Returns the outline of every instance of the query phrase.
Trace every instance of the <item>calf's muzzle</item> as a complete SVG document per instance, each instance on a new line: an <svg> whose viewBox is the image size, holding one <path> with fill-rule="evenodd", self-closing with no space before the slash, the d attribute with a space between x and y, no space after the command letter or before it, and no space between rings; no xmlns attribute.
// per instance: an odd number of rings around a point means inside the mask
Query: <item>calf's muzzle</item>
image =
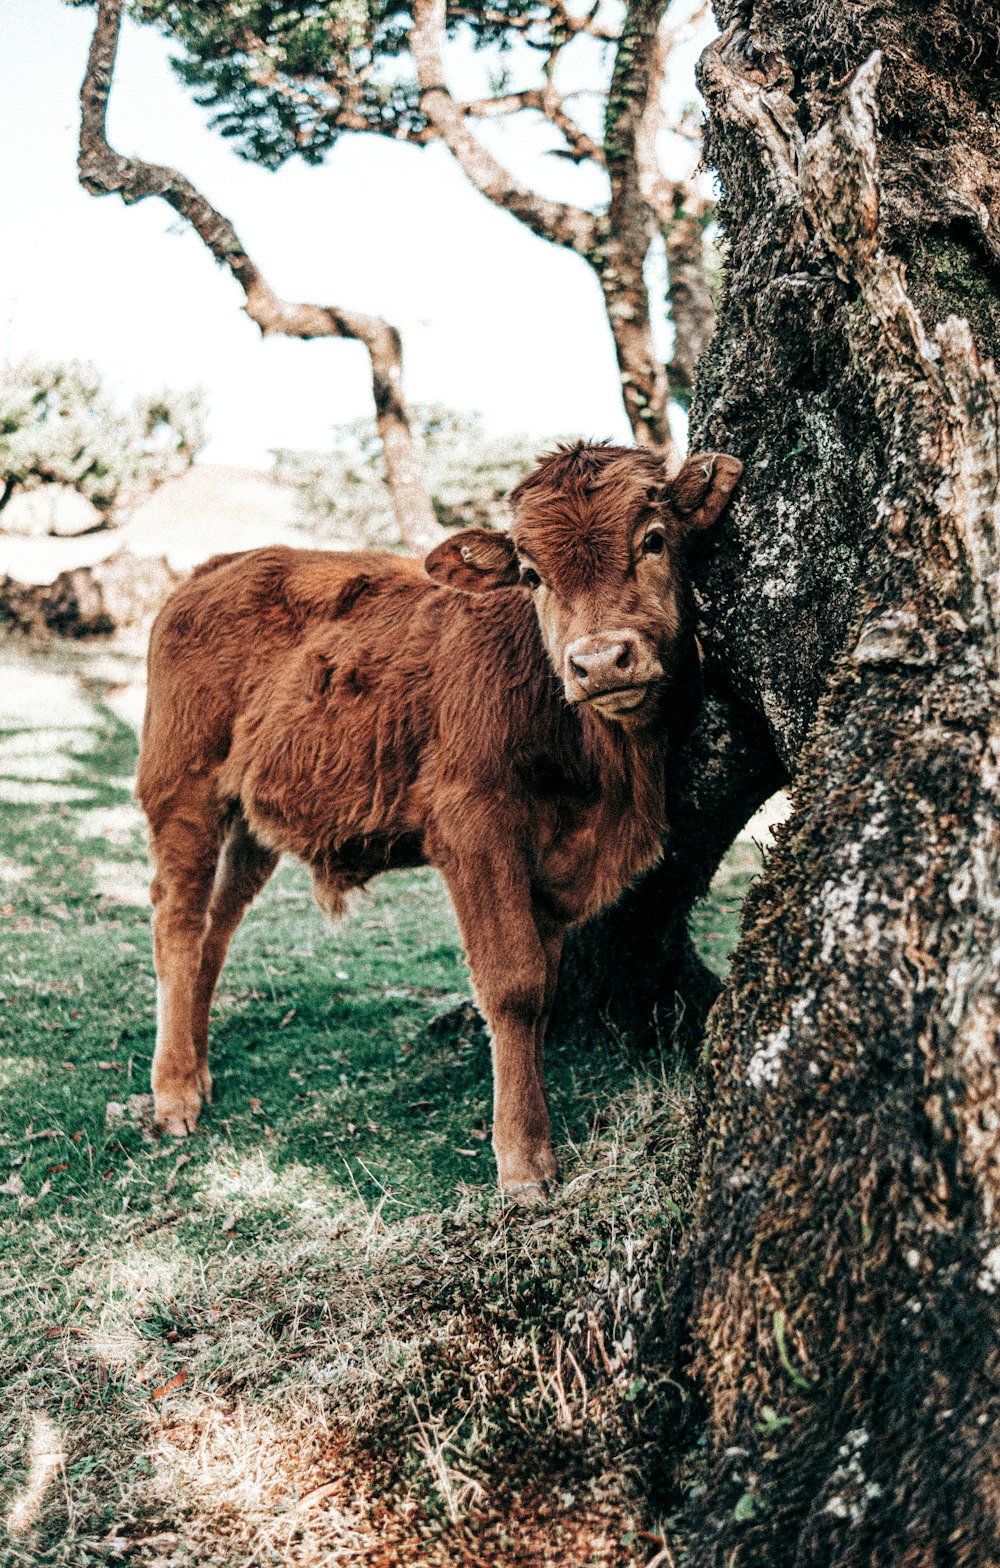
<svg viewBox="0 0 1000 1568"><path fill-rule="evenodd" d="M572 703L590 700L600 704L603 699L623 699L633 692L639 701L648 686L663 675L663 667L655 652L644 645L636 635L623 630L617 630L576 639L565 650L564 682L567 700Z"/></svg>

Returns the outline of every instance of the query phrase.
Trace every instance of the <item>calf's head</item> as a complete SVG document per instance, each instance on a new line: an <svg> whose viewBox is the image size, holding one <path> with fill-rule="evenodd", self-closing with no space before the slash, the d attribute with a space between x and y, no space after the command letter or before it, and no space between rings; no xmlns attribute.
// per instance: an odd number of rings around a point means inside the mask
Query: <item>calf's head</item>
<svg viewBox="0 0 1000 1568"><path fill-rule="evenodd" d="M516 520L509 535L471 528L451 536L429 554L424 565L431 576L465 593L517 587L533 597L544 644L570 704L584 703L606 718L627 724L640 722L655 711L657 694L675 663L679 644L690 635L689 592L683 552L688 536L711 525L723 510L742 472L742 464L731 456L709 452L693 455L669 481L658 458L649 451L582 443L550 453L510 494Z"/></svg>

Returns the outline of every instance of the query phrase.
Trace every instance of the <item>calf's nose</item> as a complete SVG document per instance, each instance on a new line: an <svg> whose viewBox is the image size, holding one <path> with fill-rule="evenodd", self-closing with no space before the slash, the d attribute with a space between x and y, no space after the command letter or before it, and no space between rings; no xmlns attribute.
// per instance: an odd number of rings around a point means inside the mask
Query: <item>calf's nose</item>
<svg viewBox="0 0 1000 1568"><path fill-rule="evenodd" d="M628 686L637 677L641 660L636 640L626 634L617 634L604 638L580 639L569 647L566 655L569 676L576 687L587 696Z"/></svg>

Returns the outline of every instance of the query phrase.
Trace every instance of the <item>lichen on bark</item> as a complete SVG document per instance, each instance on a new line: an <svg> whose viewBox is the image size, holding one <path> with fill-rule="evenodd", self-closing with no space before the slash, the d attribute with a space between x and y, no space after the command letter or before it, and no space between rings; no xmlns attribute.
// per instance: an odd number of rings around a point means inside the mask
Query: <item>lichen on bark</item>
<svg viewBox="0 0 1000 1568"><path fill-rule="evenodd" d="M968 8L935 6L936 55L927 21L912 4L745 4L722 7L727 32L702 63L730 247L725 299L694 409L695 442L732 449L748 463L748 486L698 579L712 665L764 725L794 781L794 813L749 900L733 972L710 1021L711 1082L698 1210L665 1339L646 1351L670 1363L689 1393L663 1443L662 1497L677 1511L672 1551L697 1564L985 1564L1000 1561L998 1417L1000 1410L1000 532L999 381L989 361L995 270L987 238L993 187L981 191L979 230L956 228L956 207L976 208L975 172L997 158L996 58L971 49ZM994 8L973 6L981 39L997 36ZM940 233L966 250L941 265Z"/></svg>

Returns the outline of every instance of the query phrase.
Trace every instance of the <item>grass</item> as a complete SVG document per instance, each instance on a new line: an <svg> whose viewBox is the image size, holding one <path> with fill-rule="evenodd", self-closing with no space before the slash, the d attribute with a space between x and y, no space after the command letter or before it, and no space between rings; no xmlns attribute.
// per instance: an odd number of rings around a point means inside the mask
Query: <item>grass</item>
<svg viewBox="0 0 1000 1568"><path fill-rule="evenodd" d="M6 1564L448 1564L646 1563L661 1548L642 1526L643 1446L658 1392L637 1358L635 1320L664 1287L690 1192L684 1085L662 1063L637 1060L613 1041L601 1059L557 1055L548 1072L563 1187L541 1217L504 1216L494 1195L487 1040L468 1009L468 977L444 889L430 871L384 877L336 929L323 922L301 867L283 865L239 932L224 974L212 1031L216 1100L198 1136L179 1145L150 1128L146 1093L155 1031L142 823L128 796L136 749L124 665L8 659L10 701L0 734L0 1292L5 1400L0 1411L0 1562ZM753 859L741 849L697 927L708 961L724 964Z"/></svg>
<svg viewBox="0 0 1000 1568"><path fill-rule="evenodd" d="M738 937L742 905L750 885L760 871L763 855L760 845L751 838L739 838L732 846L714 878L709 895L694 908L691 917L691 933L702 960L721 978L725 978Z"/></svg>

